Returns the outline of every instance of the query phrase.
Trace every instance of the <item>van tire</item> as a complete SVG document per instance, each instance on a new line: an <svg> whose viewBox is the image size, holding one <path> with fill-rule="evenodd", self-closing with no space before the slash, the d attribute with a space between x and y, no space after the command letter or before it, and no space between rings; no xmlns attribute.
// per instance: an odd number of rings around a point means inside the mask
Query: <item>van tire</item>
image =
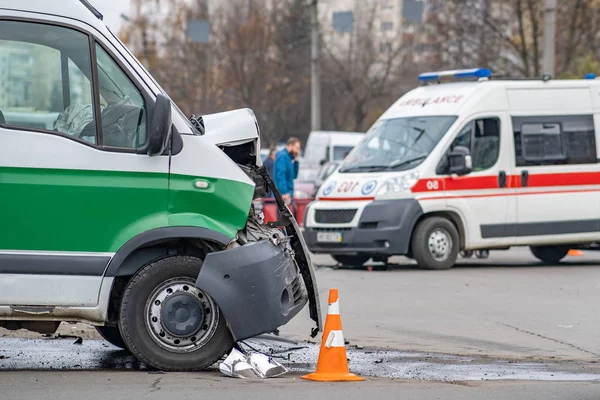
<svg viewBox="0 0 600 400"><path fill-rule="evenodd" d="M370 260L371 256L363 254L359 254L355 255L332 255L332 258L342 265L347 266L357 266L357 267L361 266L365 263Z"/></svg>
<svg viewBox="0 0 600 400"><path fill-rule="evenodd" d="M561 261L568 253L570 249L569 247L561 246L531 246L530 249L533 255L541 261L547 264L555 264Z"/></svg>
<svg viewBox="0 0 600 400"><path fill-rule="evenodd" d="M124 350L128 350L126 345L121 335L120 331L118 327L108 326L96 326L95 328L99 334L104 340L108 342L114 346Z"/></svg>
<svg viewBox="0 0 600 400"><path fill-rule="evenodd" d="M210 366L232 349L234 342L223 315L219 312L218 307L209 296L195 288L195 282L202 265L202 259L186 256L173 256L156 261L142 268L129 282L124 292L121 307L119 321L120 332L127 347L140 361L152 368L165 371L189 371L202 370ZM163 319L168 315L165 307L185 307L187 315L198 317L184 325L172 320L170 325L178 330L182 325L186 329L197 324L198 333L182 334L180 341L178 336L170 336ZM160 320L150 322L150 315L158 309ZM181 351L176 348L183 341L192 347ZM206 340L199 348L193 348L196 343ZM209 302L213 308L207 309L203 302ZM157 335L152 329L167 331ZM162 297L163 303L156 299L159 295L168 297ZM179 287L189 292L180 291Z"/></svg>
<svg viewBox="0 0 600 400"><path fill-rule="evenodd" d="M423 269L438 270L449 269L455 264L460 250L459 234L453 223L442 217L430 217L419 222L413 233L411 243L411 249L418 266ZM439 255L443 253L446 248L445 256L434 256L434 252ZM434 245L433 249L429 247Z"/></svg>

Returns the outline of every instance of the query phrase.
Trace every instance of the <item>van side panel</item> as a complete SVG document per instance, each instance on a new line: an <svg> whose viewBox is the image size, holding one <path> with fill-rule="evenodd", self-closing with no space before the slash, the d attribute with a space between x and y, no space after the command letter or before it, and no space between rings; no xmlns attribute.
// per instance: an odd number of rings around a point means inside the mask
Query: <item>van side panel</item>
<svg viewBox="0 0 600 400"><path fill-rule="evenodd" d="M168 198L168 158L118 153L105 152L71 139L56 135L1 128L2 142L0 149L0 181L2 192L0 207L4 229L0 232L0 250L62 251L77 252L115 252L121 244L115 243L115 237L123 228L135 223L138 233L151 228L140 222L148 216L152 216L150 224L167 225L166 211Z"/></svg>
<svg viewBox="0 0 600 400"><path fill-rule="evenodd" d="M0 305L19 305L52 306L57 305L75 307L91 307L98 304L98 295L102 280L102 276L50 275L28 274L9 274L1 273L0 278Z"/></svg>

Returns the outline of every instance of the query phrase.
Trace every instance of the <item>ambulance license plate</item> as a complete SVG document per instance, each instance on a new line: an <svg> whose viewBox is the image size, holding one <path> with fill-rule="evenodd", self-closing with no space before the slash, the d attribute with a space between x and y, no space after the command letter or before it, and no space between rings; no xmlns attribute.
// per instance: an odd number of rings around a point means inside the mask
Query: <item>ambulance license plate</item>
<svg viewBox="0 0 600 400"><path fill-rule="evenodd" d="M317 235L317 242L336 243L341 243L342 241L342 233L340 232L318 232Z"/></svg>

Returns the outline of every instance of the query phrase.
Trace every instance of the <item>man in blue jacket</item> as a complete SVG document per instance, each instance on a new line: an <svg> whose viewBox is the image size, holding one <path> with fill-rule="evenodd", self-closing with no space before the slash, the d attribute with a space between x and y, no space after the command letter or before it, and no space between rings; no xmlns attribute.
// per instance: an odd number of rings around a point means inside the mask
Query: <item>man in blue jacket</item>
<svg viewBox="0 0 600 400"><path fill-rule="evenodd" d="M279 152L277 152L274 170L274 181L276 186L280 192L287 205L291 204L292 197L294 196L294 180L298 177L299 164L298 159L300 152L300 140L292 136L287 142L287 146Z"/></svg>

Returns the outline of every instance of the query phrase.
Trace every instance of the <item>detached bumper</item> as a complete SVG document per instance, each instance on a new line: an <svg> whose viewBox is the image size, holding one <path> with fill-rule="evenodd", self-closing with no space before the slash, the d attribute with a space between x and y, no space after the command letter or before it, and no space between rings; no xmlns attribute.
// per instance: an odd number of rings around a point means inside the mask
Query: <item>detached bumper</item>
<svg viewBox="0 0 600 400"><path fill-rule="evenodd" d="M352 254L359 253L388 256L397 255L406 255L409 251L412 232L417 221L423 214L423 210L416 199L403 199L399 200L389 200L372 202L364 208L357 227L336 227L335 225L319 227L305 227L304 236L309 250L314 253L341 254ZM319 232L341 232L342 241L338 243L321 242L318 240ZM311 206L318 209L318 204Z"/></svg>
<svg viewBox="0 0 600 400"><path fill-rule="evenodd" d="M197 279L196 286L215 300L224 316L235 340L238 341L272 331L290 321L308 302L307 291L294 260L289 254L268 240L249 244L229 250L208 254Z"/></svg>

